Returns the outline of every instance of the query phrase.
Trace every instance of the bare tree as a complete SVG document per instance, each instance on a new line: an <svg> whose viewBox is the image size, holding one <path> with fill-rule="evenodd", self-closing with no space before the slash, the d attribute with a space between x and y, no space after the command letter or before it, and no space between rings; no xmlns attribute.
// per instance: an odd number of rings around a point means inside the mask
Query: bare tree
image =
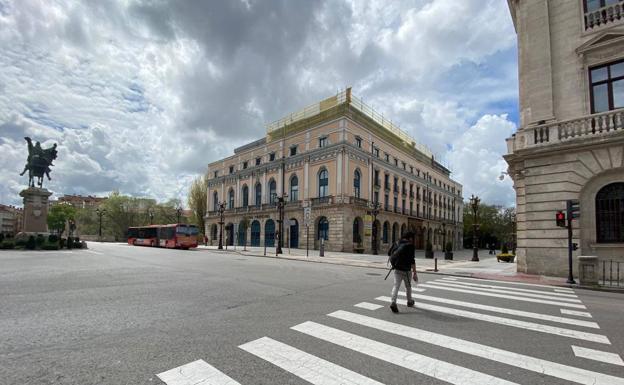
<svg viewBox="0 0 624 385"><path fill-rule="evenodd" d="M201 233L204 234L205 230L205 217L207 210L207 182L205 176L199 176L193 181L189 191L188 200L188 204L193 213L193 218Z"/></svg>

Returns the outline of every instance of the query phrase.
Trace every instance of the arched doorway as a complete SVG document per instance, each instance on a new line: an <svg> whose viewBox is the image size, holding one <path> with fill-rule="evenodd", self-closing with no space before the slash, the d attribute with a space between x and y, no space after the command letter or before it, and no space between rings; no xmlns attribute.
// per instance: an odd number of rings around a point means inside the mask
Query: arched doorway
<svg viewBox="0 0 624 385"><path fill-rule="evenodd" d="M354 244L362 244L363 240L362 237L362 233L363 223L361 218L360 217L356 217L353 222L352 229L352 239Z"/></svg>
<svg viewBox="0 0 624 385"><path fill-rule="evenodd" d="M265 224L265 246L270 247L274 247L275 245L275 223L272 219L268 219Z"/></svg>
<svg viewBox="0 0 624 385"><path fill-rule="evenodd" d="M291 222L289 235L289 239L290 247L293 248L298 248L299 246L299 227L298 222L295 218L291 218Z"/></svg>
<svg viewBox="0 0 624 385"><path fill-rule="evenodd" d="M322 239L324 242L328 240L329 227L329 223L326 217L323 216L318 219L316 233L316 241L318 242L318 246L320 246L320 243Z"/></svg>
<svg viewBox="0 0 624 385"><path fill-rule="evenodd" d="M398 242L399 238L398 240L399 227L398 223L395 222L392 227L392 243L394 243Z"/></svg>
<svg viewBox="0 0 624 385"><path fill-rule="evenodd" d="M611 183L601 188L596 195L595 201L596 213L596 238L598 243L620 243L624 242L624 183Z"/></svg>
<svg viewBox="0 0 624 385"><path fill-rule="evenodd" d="M210 233L211 243L211 245L213 241L218 241L218 229L217 224L213 224L212 223Z"/></svg>
<svg viewBox="0 0 624 385"><path fill-rule="evenodd" d="M407 232L407 228L406 224L402 224L401 227L400 235L401 237Z"/></svg>
<svg viewBox="0 0 624 385"><path fill-rule="evenodd" d="M234 226L232 223L228 223L225 227L225 233L226 237L225 241L226 245L231 246L235 245L234 244Z"/></svg>
<svg viewBox="0 0 624 385"><path fill-rule="evenodd" d="M251 246L253 246L257 247L261 246L261 226L259 222L260 221L254 220L251 224Z"/></svg>
<svg viewBox="0 0 624 385"><path fill-rule="evenodd" d="M241 221L238 226L237 242L238 246L242 246L246 245L246 235L247 229L243 221Z"/></svg>

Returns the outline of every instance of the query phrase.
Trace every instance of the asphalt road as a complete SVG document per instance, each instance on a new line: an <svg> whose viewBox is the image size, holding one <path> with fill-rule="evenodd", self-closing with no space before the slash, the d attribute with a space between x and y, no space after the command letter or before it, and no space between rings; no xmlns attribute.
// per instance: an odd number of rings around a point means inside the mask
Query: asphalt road
<svg viewBox="0 0 624 385"><path fill-rule="evenodd" d="M391 281L384 281L381 270L247 256L204 250L185 251L90 243L90 249L53 252L0 251L0 384L164 384L157 375L175 368L167 384L224 384L215 377L210 381L200 378L181 380L193 367L179 367L202 359L206 364L195 364L199 378L210 366L241 384L367 383L406 384L480 383L559 384L575 383L624 384L624 368L616 360L624 354L624 294L580 290L556 291L561 289L466 279L447 280L441 275L421 274L416 309L400 306L401 314L391 314L383 297L390 295ZM374 310L353 306L363 302L383 307ZM594 351L609 353L605 362L594 360L602 355ZM564 314L560 309L592 315ZM588 354L592 359L583 357L583 349L593 349Z"/></svg>

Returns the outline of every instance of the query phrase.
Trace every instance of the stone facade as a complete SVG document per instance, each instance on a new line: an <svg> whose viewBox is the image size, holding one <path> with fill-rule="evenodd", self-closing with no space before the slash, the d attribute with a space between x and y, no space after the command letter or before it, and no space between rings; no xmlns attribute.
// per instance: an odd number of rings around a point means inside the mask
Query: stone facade
<svg viewBox="0 0 624 385"><path fill-rule="evenodd" d="M13 206L0 204L0 233L7 235L13 236L22 231L23 209Z"/></svg>
<svg viewBox="0 0 624 385"><path fill-rule="evenodd" d="M450 179L450 171L437 162L428 150L353 97L348 89L338 94L268 126L266 137L236 149L233 156L211 163L208 167L208 213L206 217L206 233L211 244L217 244L220 233L218 204L225 203L223 243L258 246L275 244L271 240L278 226L277 197L287 194L284 212L284 246L306 248L308 232L304 224L304 208L309 207L309 248L318 249L322 237L327 250L373 252L373 240L377 238L378 252L383 252L408 229L416 231L420 247L424 249L427 238L439 251L447 240L456 248L462 247L462 221L463 205L460 184ZM247 222L246 233L239 230ZM374 201L378 204L375 218Z"/></svg>
<svg viewBox="0 0 624 385"><path fill-rule="evenodd" d="M509 175L513 178L517 199L518 271L530 273L564 276L568 273L567 229L555 226L555 212L565 209L566 199L580 200L581 218L573 222L573 241L580 245L574 255L596 255L602 260L624 260L624 242L603 242L597 234L597 222L601 218L596 209L599 190L624 182L624 110L616 91L612 93L609 108L601 108L597 95L599 88L592 87L591 73L597 74L596 69L624 60L624 18L601 17L623 10L623 1L596 9L587 9L584 0L508 0L518 38L519 62L520 126L516 134L507 140L508 152L505 158L509 166ZM616 221L622 221L624 204L619 208L614 208L612 214ZM616 224L614 228L624 229L624 223ZM624 203L624 195L616 199ZM614 89L620 86L613 82Z"/></svg>

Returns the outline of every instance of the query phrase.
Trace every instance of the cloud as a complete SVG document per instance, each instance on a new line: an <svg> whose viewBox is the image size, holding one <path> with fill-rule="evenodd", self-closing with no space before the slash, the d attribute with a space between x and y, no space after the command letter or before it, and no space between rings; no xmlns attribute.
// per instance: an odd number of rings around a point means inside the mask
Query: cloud
<svg viewBox="0 0 624 385"><path fill-rule="evenodd" d="M465 194L478 187L502 192L494 195L510 197L513 190L484 176L482 187L466 181L458 159L466 154L457 138L471 139L483 124L507 131L517 115L517 76L515 36L506 4L498 0L337 1L235 1L213 2L171 1L48 2L33 0L0 1L0 113L1 175L0 203L20 203L16 194L27 182L16 175L25 163L23 135L27 134L42 141L59 143L59 154L49 187L59 195L66 193L105 194L112 190L162 200L186 197L190 179L203 172L210 161L232 154L232 148L264 136L264 125L351 85L355 93L433 150L438 158L457 168L453 176L466 185ZM478 146L489 151L483 159L500 161L505 146L490 139Z"/></svg>

